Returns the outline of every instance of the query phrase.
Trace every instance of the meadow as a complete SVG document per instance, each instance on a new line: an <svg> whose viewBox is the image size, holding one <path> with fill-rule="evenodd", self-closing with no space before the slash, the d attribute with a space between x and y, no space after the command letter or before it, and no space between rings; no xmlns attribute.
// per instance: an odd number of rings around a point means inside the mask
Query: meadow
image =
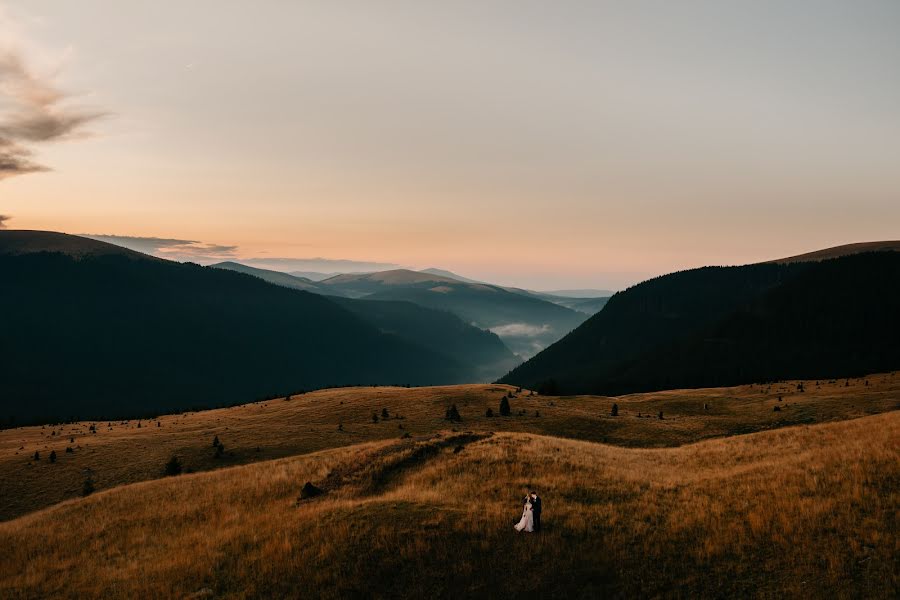
<svg viewBox="0 0 900 600"><path fill-rule="evenodd" d="M97 434L79 432L80 451L28 463L28 451L47 440L50 426L3 431L4 482L14 482L21 472L32 477L2 491L7 521L0 524L0 597L62 597L390 597L538 595L542 597L896 597L898 586L897 508L900 504L900 417L896 374L830 382L786 382L770 386L674 391L615 398L531 396L524 390L511 400L513 416L487 418L483 413L515 390L502 386L464 386L445 388L359 388L330 390L227 409L162 417L159 422L119 424ZM544 532L532 535L512 533L526 488L534 486L544 498ZM69 487L80 488L82 469L92 468L100 490L88 496L61 501L67 486L33 483L56 481L46 473L65 468L73 461ZM174 452L193 473L161 478L163 463ZM326 492L302 501L298 494L307 480ZM448 404L457 404L462 422L443 419ZM211 439L218 434L226 455L214 459ZM619 417L610 416L612 403L619 405ZM390 417L373 422L385 407ZM64 426L86 430L89 423Z"/></svg>

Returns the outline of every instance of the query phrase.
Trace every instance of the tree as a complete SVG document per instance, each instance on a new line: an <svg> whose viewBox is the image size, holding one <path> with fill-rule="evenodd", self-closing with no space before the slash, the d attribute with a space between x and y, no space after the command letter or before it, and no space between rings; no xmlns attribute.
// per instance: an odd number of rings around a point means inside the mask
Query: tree
<svg viewBox="0 0 900 600"><path fill-rule="evenodd" d="M454 404L446 410L445 415L445 419L450 421L457 422L461 421L461 416L455 404Z"/></svg>
<svg viewBox="0 0 900 600"><path fill-rule="evenodd" d="M485 415L485 416L490 418L494 416L493 410L491 408L487 408Z"/></svg>
<svg viewBox="0 0 900 600"><path fill-rule="evenodd" d="M55 463L56 461L57 456L55 450L53 450L50 452L49 459L51 463Z"/></svg>
<svg viewBox="0 0 900 600"><path fill-rule="evenodd" d="M89 473L85 479L83 483L82 492L82 496L87 496L91 494L95 491L95 487L94 482L91 475Z"/></svg>
<svg viewBox="0 0 900 600"><path fill-rule="evenodd" d="M216 448L216 450L214 456L215 458L219 458L223 456L224 452L224 444L220 443Z"/></svg>
<svg viewBox="0 0 900 600"><path fill-rule="evenodd" d="M165 464L164 474L167 476L172 476L179 475L182 471L182 465L180 461L177 456L172 456L170 460Z"/></svg>
<svg viewBox="0 0 900 600"><path fill-rule="evenodd" d="M663 412L664 411L659 411L658 416L659 420L663 420L664 419Z"/></svg>
<svg viewBox="0 0 900 600"><path fill-rule="evenodd" d="M212 445L214 448L219 446L220 445L220 441L217 435L215 435L213 440Z"/></svg>
<svg viewBox="0 0 900 600"><path fill-rule="evenodd" d="M41 460L40 459L40 455L39 451L35 451L33 457L35 461Z"/></svg>
<svg viewBox="0 0 900 600"><path fill-rule="evenodd" d="M379 419L378 414L373 412L372 417L372 422L374 423L378 423Z"/></svg>
<svg viewBox="0 0 900 600"><path fill-rule="evenodd" d="M385 420L389 418L389 412L387 408L383 408L381 414L381 418Z"/></svg>
<svg viewBox="0 0 900 600"><path fill-rule="evenodd" d="M501 416L510 416L511 412L510 405L508 400L506 396L503 396L500 401L499 412Z"/></svg>
<svg viewBox="0 0 900 600"><path fill-rule="evenodd" d="M619 408L618 406L615 402L612 406L611 412L611 416L616 417L619 415Z"/></svg>

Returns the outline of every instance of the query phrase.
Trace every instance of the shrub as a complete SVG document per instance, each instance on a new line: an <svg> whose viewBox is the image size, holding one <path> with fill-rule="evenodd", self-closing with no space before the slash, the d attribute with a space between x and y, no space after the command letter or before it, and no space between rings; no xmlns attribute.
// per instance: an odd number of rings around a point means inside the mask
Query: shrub
<svg viewBox="0 0 900 600"><path fill-rule="evenodd" d="M65 452L68 453L73 453L73 449L70 447L66 447Z"/></svg>
<svg viewBox="0 0 900 600"><path fill-rule="evenodd" d="M324 494L324 490L312 484L311 482L307 481L302 488L300 494L299 499L302 500L312 498Z"/></svg>
<svg viewBox="0 0 900 600"><path fill-rule="evenodd" d="M494 415L493 410L490 408L489 407L486 411L485 416L489 418L493 417Z"/></svg>
<svg viewBox="0 0 900 600"><path fill-rule="evenodd" d="M540 415L539 411L536 410L534 414L535 417L540 417Z"/></svg>
<svg viewBox="0 0 900 600"><path fill-rule="evenodd" d="M445 419L450 421L457 422L461 421L461 416L455 404L454 404L446 410L445 415Z"/></svg>
<svg viewBox="0 0 900 600"><path fill-rule="evenodd" d="M779 412L781 411L781 407L777 405L776 404L773 408L773 412Z"/></svg>
<svg viewBox="0 0 900 600"><path fill-rule="evenodd" d="M40 455L39 451L35 451L33 457L34 460L36 461L40 460Z"/></svg>
<svg viewBox="0 0 900 600"><path fill-rule="evenodd" d="M611 412L611 416L615 417L619 415L619 408L618 406L615 402L612 406Z"/></svg>
<svg viewBox="0 0 900 600"><path fill-rule="evenodd" d="M372 416L372 422L374 423L378 423L379 419L377 413L373 413Z"/></svg>
<svg viewBox="0 0 900 600"><path fill-rule="evenodd" d="M499 409L500 416L510 416L511 412L510 405L508 400L506 396L501 398Z"/></svg>
<svg viewBox="0 0 900 600"><path fill-rule="evenodd" d="M381 418L384 419L388 419L389 417L389 412L387 408L383 408L381 414Z"/></svg>
<svg viewBox="0 0 900 600"><path fill-rule="evenodd" d="M50 452L49 459L51 463L55 463L57 456L55 450L53 450Z"/></svg>
<svg viewBox="0 0 900 600"><path fill-rule="evenodd" d="M658 419L660 420L664 420L663 411L659 411L658 415Z"/></svg>
<svg viewBox="0 0 900 600"><path fill-rule="evenodd" d="M342 423L339 423L337 429L339 431L343 431L343 427Z"/></svg>
<svg viewBox="0 0 900 600"><path fill-rule="evenodd" d="M88 496L95 491L95 486L91 475L87 475L83 483L82 490L82 496Z"/></svg>
<svg viewBox="0 0 900 600"><path fill-rule="evenodd" d="M213 440L212 445L215 449L217 447L220 445L220 441L217 435L215 435Z"/></svg>
<svg viewBox="0 0 900 600"><path fill-rule="evenodd" d="M182 465L180 461L177 456L172 456L170 460L166 464L164 470L164 474L167 476L173 476L181 474L182 470Z"/></svg>

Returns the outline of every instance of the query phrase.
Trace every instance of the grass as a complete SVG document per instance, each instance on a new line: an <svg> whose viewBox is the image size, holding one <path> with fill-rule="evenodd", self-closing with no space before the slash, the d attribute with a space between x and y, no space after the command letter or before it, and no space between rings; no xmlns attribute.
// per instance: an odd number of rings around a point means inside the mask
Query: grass
<svg viewBox="0 0 900 600"><path fill-rule="evenodd" d="M663 449L634 449L524 433L466 434L449 432L408 440L372 442L268 462L129 485L71 501L0 525L0 545L8 550L0 568L0 594L4 597L186 597L199 593L228 598L310 595L329 597L509 596L526 593L549 597L772 596L895 597L897 586L897 508L900 495L900 413L895 412L842 422L793 427ZM520 514L519 498L530 484L539 489L545 501L545 531L539 535L513 534L512 524ZM298 503L298 490L308 479L329 489L324 496Z"/></svg>
<svg viewBox="0 0 900 600"><path fill-rule="evenodd" d="M0 479L4 482L0 500L0 520L8 520L80 495L86 477L90 476L98 490L162 477L165 463L176 454L188 472L204 471L286 457L376 440L395 439L408 432L418 436L454 427L475 431L512 431L584 440L628 447L671 447L706 439L787 426L853 418L900 408L900 375L891 373L831 382L804 382L805 392L797 391L797 382L709 389L669 391L612 398L592 396L543 397L520 394L511 400L513 416L486 418L484 413L489 406L498 414L500 397L513 391L510 386L476 385L423 388L349 388L328 390L218 410L163 416L156 420L117 422L95 422L96 433L90 433L90 422L0 430ZM443 419L445 408L456 403L464 421L453 426ZM216 435L225 446L225 455L216 459L212 442ZM609 416L614 401L621 408L618 418ZM392 418L380 420L381 408L387 408ZM48 457L54 449L58 460L50 465ZM379 413L379 423L372 423L372 413ZM35 450L41 453L40 461L32 460ZM663 410L664 420L655 418Z"/></svg>

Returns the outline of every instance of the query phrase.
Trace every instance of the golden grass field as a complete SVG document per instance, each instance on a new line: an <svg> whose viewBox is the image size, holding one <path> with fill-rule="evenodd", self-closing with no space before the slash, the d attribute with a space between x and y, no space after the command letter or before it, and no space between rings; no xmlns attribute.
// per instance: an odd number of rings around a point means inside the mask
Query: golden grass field
<svg viewBox="0 0 900 600"><path fill-rule="evenodd" d="M325 391L227 409L161 417L160 422L97 424L97 434L87 433L88 423L53 428L29 427L0 432L0 475L4 480L0 529L0 597L358 597L425 596L654 597L897 597L898 587L900 475L900 376L886 373L848 381L796 383L633 395L619 398L518 396L511 401L514 416L487 418L483 412L511 388L490 385L437 388L356 388ZM544 531L537 535L512 533L526 486L535 485L545 501ZM193 473L160 479L164 462L175 453ZM324 496L297 502L300 487L308 480L328 490ZM85 470L92 470L99 492L79 498ZM445 407L456 403L464 421L454 425L442 419ZM224 442L227 456L213 459L212 435ZM384 408L404 418L371 421ZM45 455L55 447L59 459L50 465ZM608 416L613 401L621 408L619 417Z"/></svg>

